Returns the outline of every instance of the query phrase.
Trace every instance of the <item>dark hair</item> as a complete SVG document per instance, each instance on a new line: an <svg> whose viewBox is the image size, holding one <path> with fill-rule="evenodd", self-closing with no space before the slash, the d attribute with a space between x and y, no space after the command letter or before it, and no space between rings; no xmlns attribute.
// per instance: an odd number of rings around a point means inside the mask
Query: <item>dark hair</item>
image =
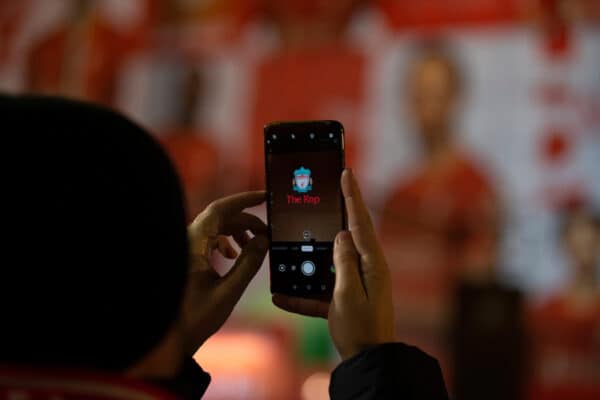
<svg viewBox="0 0 600 400"><path fill-rule="evenodd" d="M188 253L184 207L179 183L171 163L161 148L143 129L116 113L98 106L54 98L0 96L0 117L2 121L2 147L6 166L2 168L2 226L4 231L0 285L0 362L121 370L131 365L159 343L178 316L187 273Z"/></svg>

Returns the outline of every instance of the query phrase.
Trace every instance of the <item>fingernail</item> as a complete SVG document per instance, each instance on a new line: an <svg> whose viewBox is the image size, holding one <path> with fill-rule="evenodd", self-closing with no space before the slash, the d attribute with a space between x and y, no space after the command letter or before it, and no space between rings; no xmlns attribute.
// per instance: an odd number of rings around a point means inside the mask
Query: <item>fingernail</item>
<svg viewBox="0 0 600 400"><path fill-rule="evenodd" d="M336 237L336 244L340 244L348 241L351 239L351 235L349 231L340 231Z"/></svg>
<svg viewBox="0 0 600 400"><path fill-rule="evenodd" d="M353 172L351 168L347 168L344 170L346 174L347 174L349 179L352 180L353 178Z"/></svg>
<svg viewBox="0 0 600 400"><path fill-rule="evenodd" d="M351 177L352 187L353 193L358 190L358 182L353 172L351 172L350 177Z"/></svg>

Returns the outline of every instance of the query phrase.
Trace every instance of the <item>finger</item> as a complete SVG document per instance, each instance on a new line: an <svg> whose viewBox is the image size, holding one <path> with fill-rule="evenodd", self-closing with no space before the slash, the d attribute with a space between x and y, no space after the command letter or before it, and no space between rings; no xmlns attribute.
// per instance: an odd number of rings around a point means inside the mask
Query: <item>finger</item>
<svg viewBox="0 0 600 400"><path fill-rule="evenodd" d="M298 314L309 316L327 318L329 307L329 303L312 299L305 299L296 297L292 297L281 294L274 294L272 297L272 302L278 307L286 311Z"/></svg>
<svg viewBox="0 0 600 400"><path fill-rule="evenodd" d="M191 263L193 264L204 265L209 264L208 261L210 258L213 250L219 249L219 240L218 236L212 235L203 235L198 233L195 225L192 224L188 229Z"/></svg>
<svg viewBox="0 0 600 400"><path fill-rule="evenodd" d="M201 253L205 252L207 238L215 238L220 234L230 235L241 231L250 230L256 234L266 232L267 230L266 225L259 218L246 213L241 212L244 208L251 207L262 203L265 199L265 191L254 191L241 193L220 199L212 203L197 216L188 228L191 244L192 252L197 253ZM232 216L237 216L232 224L230 221ZM241 213L243 217L238 217ZM229 224L233 226L226 226Z"/></svg>
<svg viewBox="0 0 600 400"><path fill-rule="evenodd" d="M243 212L233 216L225 215L221 234L232 235L240 232L251 231L255 235L267 235L267 226L258 216Z"/></svg>
<svg viewBox="0 0 600 400"><path fill-rule="evenodd" d="M361 274L359 260L359 255L356 249L350 232L346 231L342 231L336 236L334 244L334 260L336 275L334 291L334 297L343 301L349 297L353 299L364 299L366 295L364 287L361 278Z"/></svg>
<svg viewBox="0 0 600 400"><path fill-rule="evenodd" d="M219 252L226 258L229 259L234 259L236 258L238 254L231 243L230 242L228 238L222 235L219 235L217 239L217 244Z"/></svg>
<svg viewBox="0 0 600 400"><path fill-rule="evenodd" d="M233 235L233 237L240 248L244 248L247 244L251 239L250 235L246 232L240 232Z"/></svg>
<svg viewBox="0 0 600 400"><path fill-rule="evenodd" d="M244 246L233 267L223 276L219 285L220 296L223 296L225 301L235 305L252 279L262 264L268 248L269 241L265 236L259 235L251 239L246 246Z"/></svg>
<svg viewBox="0 0 600 400"><path fill-rule="evenodd" d="M364 261L371 261L373 258L380 259L382 254L369 213L365 205L357 183L351 171L349 170L344 170L341 179L341 184L347 211L348 221L348 227L353 239L356 248Z"/></svg>
<svg viewBox="0 0 600 400"><path fill-rule="evenodd" d="M207 208L208 209L215 212L219 215L223 215L225 216L238 214L244 209L259 205L265 201L266 195L266 191L253 191L249 192L245 192L236 194L223 198L217 200L210 204Z"/></svg>

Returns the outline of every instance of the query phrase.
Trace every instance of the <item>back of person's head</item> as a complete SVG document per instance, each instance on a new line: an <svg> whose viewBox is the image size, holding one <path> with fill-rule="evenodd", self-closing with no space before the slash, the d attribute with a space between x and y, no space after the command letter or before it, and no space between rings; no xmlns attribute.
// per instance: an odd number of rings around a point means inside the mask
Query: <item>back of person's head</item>
<svg viewBox="0 0 600 400"><path fill-rule="evenodd" d="M159 145L142 129L116 113L96 106L66 100L37 97L0 97L0 115L2 127L2 215L3 237L0 283L0 363L116 370L127 368L157 345L178 318L187 272L188 249L182 196L175 172Z"/></svg>

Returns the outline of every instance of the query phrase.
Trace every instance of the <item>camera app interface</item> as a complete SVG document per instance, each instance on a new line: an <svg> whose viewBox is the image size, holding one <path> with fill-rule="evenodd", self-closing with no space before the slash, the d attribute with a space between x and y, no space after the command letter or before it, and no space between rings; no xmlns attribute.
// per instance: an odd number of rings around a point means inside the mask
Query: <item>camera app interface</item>
<svg viewBox="0 0 600 400"><path fill-rule="evenodd" d="M340 133L327 132L320 135L315 133L313 137L288 139L292 141L308 140L296 146L272 144L273 138L267 145L267 169L269 192L269 218L271 237L271 248L270 255L272 291L301 297L330 298L334 282L333 241L338 232L343 229L344 224L340 181L340 177L343 166L343 156ZM280 133L279 138L282 142L286 140Z"/></svg>
<svg viewBox="0 0 600 400"><path fill-rule="evenodd" d="M272 175L271 187L272 191L271 218L272 240L276 242L332 242L341 228L341 209L339 177L340 172L339 161L339 155L334 151L324 151L322 152L280 154L271 156Z"/></svg>

